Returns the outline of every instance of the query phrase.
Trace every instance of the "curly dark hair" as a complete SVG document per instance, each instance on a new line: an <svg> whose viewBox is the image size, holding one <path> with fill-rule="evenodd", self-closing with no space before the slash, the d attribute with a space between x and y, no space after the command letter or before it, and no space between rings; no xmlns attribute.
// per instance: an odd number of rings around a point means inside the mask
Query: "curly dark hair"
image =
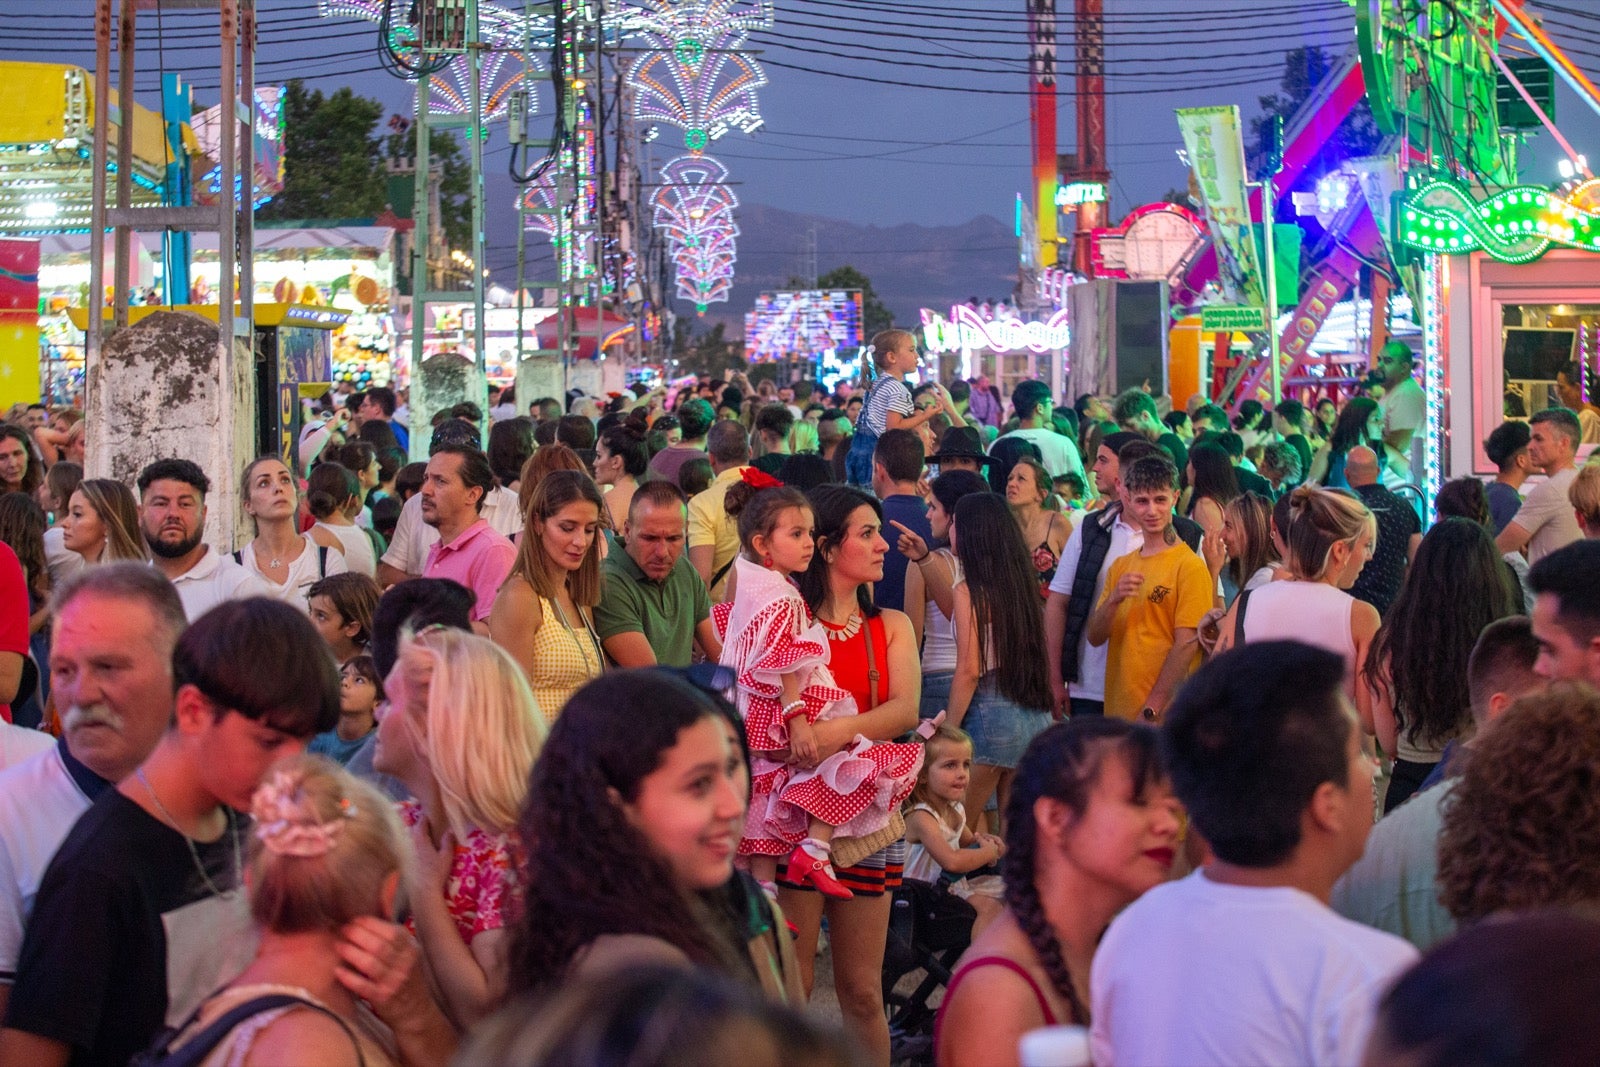
<svg viewBox="0 0 1600 1067"><path fill-rule="evenodd" d="M526 899L508 949L510 993L546 989L561 982L575 956L598 937L611 933L651 936L678 948L696 964L743 978L751 964L706 896L681 889L668 866L629 820L618 801L636 801L643 780L654 771L683 731L707 718L726 717L712 697L668 671L639 670L608 673L579 689L563 708L532 772L517 834L527 845L525 868ZM650 715L637 713L648 702Z"/></svg>
<svg viewBox="0 0 1600 1067"><path fill-rule="evenodd" d="M1165 779L1155 729L1111 717L1084 716L1048 728L1033 739L1019 763L1006 807L1006 853L1002 861L1005 902L1055 989L1072 1010L1071 1024L1088 1025L1090 1009L1079 997L1056 934L1045 914L1037 883L1036 863L1037 839L1034 809L1038 799L1047 798L1063 803L1075 817L1084 815L1106 759L1113 754L1126 761L1134 786L1134 800L1142 800L1150 783Z"/></svg>
<svg viewBox="0 0 1600 1067"><path fill-rule="evenodd" d="M1331 454L1340 455L1346 454L1354 447L1371 444L1367 434L1367 423L1380 405L1369 397L1356 397L1351 399L1340 413L1330 435L1329 444Z"/></svg>
<svg viewBox="0 0 1600 1067"><path fill-rule="evenodd" d="M1439 745L1471 728L1467 663L1480 633L1490 622L1519 613L1520 595L1489 531L1467 518L1449 517L1436 524L1424 537L1397 596L1379 627L1361 674L1372 690L1391 694L1400 733L1423 745Z"/></svg>
<svg viewBox="0 0 1600 1067"><path fill-rule="evenodd" d="M1470 749L1463 773L1445 803L1439 847L1438 883L1441 903L1461 923L1499 912L1600 901L1600 730L1600 693L1579 683L1558 683L1518 700Z"/></svg>

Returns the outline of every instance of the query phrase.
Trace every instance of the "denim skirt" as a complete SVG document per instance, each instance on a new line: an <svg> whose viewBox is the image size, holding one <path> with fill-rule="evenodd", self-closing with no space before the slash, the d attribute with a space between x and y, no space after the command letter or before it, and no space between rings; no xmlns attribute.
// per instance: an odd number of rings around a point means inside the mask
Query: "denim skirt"
<svg viewBox="0 0 1600 1067"><path fill-rule="evenodd" d="M1002 695L998 690L992 674L982 679L960 726L974 739L974 762L1009 769L1015 769L1032 739L1052 724L1052 717L1047 710L1025 708Z"/></svg>
<svg viewBox="0 0 1600 1067"><path fill-rule="evenodd" d="M953 671L936 671L923 673L919 715L920 719L930 719L947 708L953 679Z"/></svg>

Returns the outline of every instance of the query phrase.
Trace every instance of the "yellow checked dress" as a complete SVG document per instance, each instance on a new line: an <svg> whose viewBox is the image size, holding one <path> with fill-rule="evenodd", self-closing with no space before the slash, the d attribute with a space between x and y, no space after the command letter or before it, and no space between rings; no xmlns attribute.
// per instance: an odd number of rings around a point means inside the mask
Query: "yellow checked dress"
<svg viewBox="0 0 1600 1067"><path fill-rule="evenodd" d="M528 679L539 706L548 723L553 723L569 698L582 686L600 675L604 666L602 649L591 620L580 606L579 610L581 630L572 626L559 605L539 595L542 623L532 637L532 658L533 670Z"/></svg>

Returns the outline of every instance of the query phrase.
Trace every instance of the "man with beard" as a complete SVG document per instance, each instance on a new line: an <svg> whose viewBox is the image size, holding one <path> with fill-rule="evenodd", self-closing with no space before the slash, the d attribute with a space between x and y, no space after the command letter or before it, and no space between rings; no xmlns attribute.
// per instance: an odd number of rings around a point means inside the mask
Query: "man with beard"
<svg viewBox="0 0 1600 1067"><path fill-rule="evenodd" d="M183 608L172 585L153 569L137 563L117 563L83 569L61 585L52 604L53 642L51 665L55 700L62 711L63 737L49 748L0 774L0 1014L8 1001L27 919L47 865L73 825L95 800L143 762L165 730L173 710L172 654L186 623Z"/></svg>
<svg viewBox="0 0 1600 1067"><path fill-rule="evenodd" d="M144 468L136 482L141 496L140 518L142 533L154 557L155 566L174 585L190 622L221 602L255 596L273 596L273 591L264 581L227 556L202 543L206 515L205 496L210 487L209 479L197 465L185 459L157 460Z"/></svg>

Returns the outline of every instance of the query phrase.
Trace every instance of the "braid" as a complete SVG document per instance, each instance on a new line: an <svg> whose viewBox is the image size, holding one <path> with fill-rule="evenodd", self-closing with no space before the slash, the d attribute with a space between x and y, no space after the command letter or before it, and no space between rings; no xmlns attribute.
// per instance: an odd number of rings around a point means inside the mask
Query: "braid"
<svg viewBox="0 0 1600 1067"><path fill-rule="evenodd" d="M1054 931L1046 918L1036 884L1036 873L1034 867L1035 837L1032 819L1013 824L1009 835L1008 850L1003 863L1004 893L1005 902L1015 918L1056 991L1069 1005L1073 1024L1088 1025L1091 1013L1078 994Z"/></svg>

